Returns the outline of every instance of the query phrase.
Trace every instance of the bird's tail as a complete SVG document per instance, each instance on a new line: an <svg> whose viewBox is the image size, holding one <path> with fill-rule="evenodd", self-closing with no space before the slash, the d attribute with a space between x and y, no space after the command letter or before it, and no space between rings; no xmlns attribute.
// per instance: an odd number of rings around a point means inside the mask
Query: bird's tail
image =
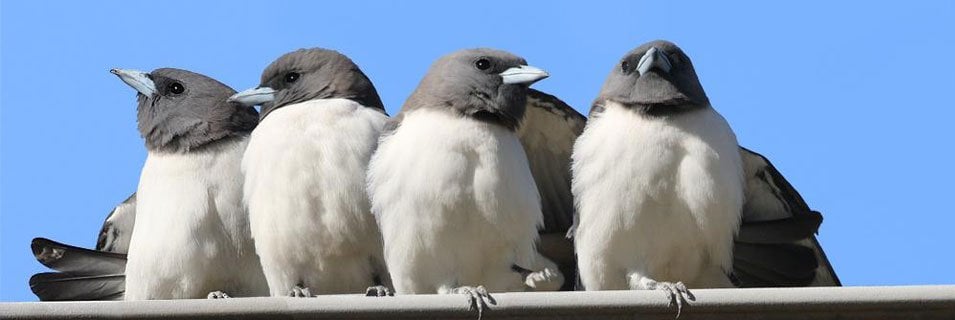
<svg viewBox="0 0 955 320"><path fill-rule="evenodd" d="M126 255L110 252L90 250L60 243L44 238L35 238L30 245L37 260L45 266L58 272L38 273L31 277L29 282L32 291L43 301L88 300L118 300L123 298L125 286L125 275Z"/></svg>
<svg viewBox="0 0 955 320"><path fill-rule="evenodd" d="M815 240L814 235L822 221L822 215L813 211L784 219L755 222L744 222L741 226L734 247L734 275L736 284L745 287L793 286L806 286L818 283L822 285L840 285L824 256L820 256L821 250ZM818 274L832 275L827 278L830 283L821 283ZM824 267L829 273L819 271L820 267Z"/></svg>

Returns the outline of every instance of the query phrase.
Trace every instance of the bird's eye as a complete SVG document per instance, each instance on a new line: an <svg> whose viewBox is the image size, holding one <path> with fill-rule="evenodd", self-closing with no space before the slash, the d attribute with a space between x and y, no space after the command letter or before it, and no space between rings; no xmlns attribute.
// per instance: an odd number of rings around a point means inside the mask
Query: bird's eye
<svg viewBox="0 0 955 320"><path fill-rule="evenodd" d="M621 68L622 72L628 72L630 69L629 61L625 60L621 63Z"/></svg>
<svg viewBox="0 0 955 320"><path fill-rule="evenodd" d="M675 53L669 56L669 60L674 63L681 63L683 62L683 58L679 54Z"/></svg>
<svg viewBox="0 0 955 320"><path fill-rule="evenodd" d="M168 85L168 91L174 94L180 94L184 92L186 88L180 83L178 82L174 82Z"/></svg>
<svg viewBox="0 0 955 320"><path fill-rule="evenodd" d="M486 70L490 68L491 67L491 63L488 59L484 58L481 58L475 62L475 66L480 70Z"/></svg>
<svg viewBox="0 0 955 320"><path fill-rule="evenodd" d="M290 72L285 75L284 79L286 83L293 83L295 82L299 79L300 75L299 73L294 72Z"/></svg>

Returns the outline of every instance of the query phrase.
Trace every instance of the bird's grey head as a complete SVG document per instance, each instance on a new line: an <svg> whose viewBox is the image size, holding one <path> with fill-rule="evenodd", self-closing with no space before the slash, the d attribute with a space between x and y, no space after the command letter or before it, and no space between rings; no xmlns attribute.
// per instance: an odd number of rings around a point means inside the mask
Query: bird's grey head
<svg viewBox="0 0 955 320"><path fill-rule="evenodd" d="M674 43L662 39L646 43L627 53L611 72L604 84L598 97L594 104L594 109L601 108L605 101L613 101L648 115L666 115L699 109L709 106L709 101L700 83L689 57Z"/></svg>
<svg viewBox="0 0 955 320"><path fill-rule="evenodd" d="M235 91L222 83L206 76L181 69L161 68L148 73L136 70L112 69L111 72L137 91L138 105L138 128L150 151L167 152L188 152L225 138L247 134L257 125L258 119L257 113L253 108L226 101Z"/></svg>
<svg viewBox="0 0 955 320"><path fill-rule="evenodd" d="M316 99L344 98L355 101L364 106L384 112L384 106L373 84L354 62L344 55L336 51L319 48L301 49L285 54L272 63L263 71L259 87L243 91L229 99L249 106L262 105L261 119L280 107Z"/></svg>
<svg viewBox="0 0 955 320"><path fill-rule="evenodd" d="M460 115L491 123L499 124L513 131L524 117L525 103L529 85L548 76L544 71L527 65L526 61L522 58L507 52L490 49L471 49L458 51L440 58L433 64L416 89L404 104L402 112L423 108L445 109Z"/></svg>

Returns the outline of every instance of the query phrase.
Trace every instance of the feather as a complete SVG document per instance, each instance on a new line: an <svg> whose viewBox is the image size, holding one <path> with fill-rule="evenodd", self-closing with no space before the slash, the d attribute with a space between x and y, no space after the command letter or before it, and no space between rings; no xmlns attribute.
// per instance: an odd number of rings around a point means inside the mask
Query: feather
<svg viewBox="0 0 955 320"><path fill-rule="evenodd" d="M126 263L126 255L122 254L91 250L68 245L60 243L44 238L34 238L31 244L32 251L38 261L45 266L57 271L79 275L123 274Z"/></svg>
<svg viewBox="0 0 955 320"><path fill-rule="evenodd" d="M79 275L71 273L54 273L41 273L33 275L29 281L31 289L42 301L91 300L121 300L124 294L125 278L124 274L92 275Z"/></svg>

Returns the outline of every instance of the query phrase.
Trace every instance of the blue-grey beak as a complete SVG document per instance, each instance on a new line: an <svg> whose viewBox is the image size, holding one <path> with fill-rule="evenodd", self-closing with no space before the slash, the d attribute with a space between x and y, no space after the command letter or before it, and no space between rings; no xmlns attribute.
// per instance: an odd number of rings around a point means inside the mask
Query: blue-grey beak
<svg viewBox="0 0 955 320"><path fill-rule="evenodd" d="M668 58L659 50L655 47L651 47L641 58L638 64L637 69L641 76L655 68L667 73L671 70L672 66Z"/></svg>
<svg viewBox="0 0 955 320"><path fill-rule="evenodd" d="M110 70L110 72L116 75L125 83L136 90L137 92L151 98L157 91L154 82L149 78L148 73L141 71L129 69L121 69L115 68Z"/></svg>
<svg viewBox="0 0 955 320"><path fill-rule="evenodd" d="M228 101L238 103L247 106L251 106L260 105L274 100L274 96L275 90L269 87L259 87L242 91L229 97Z"/></svg>
<svg viewBox="0 0 955 320"><path fill-rule="evenodd" d="M545 71L535 67L524 65L513 67L503 71L499 74L503 79L503 84L531 84L535 82L548 77L550 75Z"/></svg>

